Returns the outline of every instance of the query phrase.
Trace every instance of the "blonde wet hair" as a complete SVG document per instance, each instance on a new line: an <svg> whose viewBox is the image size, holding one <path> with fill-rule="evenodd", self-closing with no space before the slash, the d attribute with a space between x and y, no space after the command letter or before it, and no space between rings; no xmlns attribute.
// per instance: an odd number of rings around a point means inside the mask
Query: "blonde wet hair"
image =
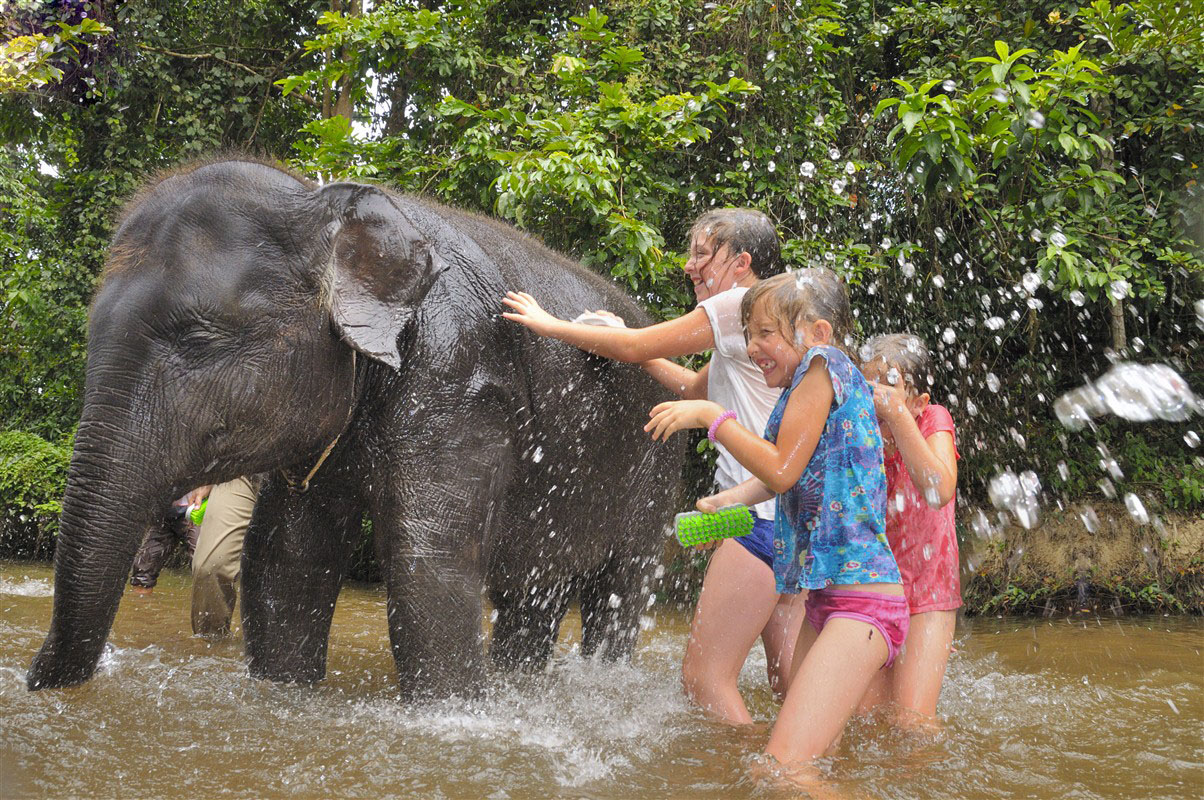
<svg viewBox="0 0 1204 800"><path fill-rule="evenodd" d="M832 344L856 362L853 317L846 284L835 272L822 266L794 270L759 282L747 290L742 300L741 309L741 323L746 329L754 306L763 299L767 304L767 312L791 342L798 348L797 323L826 320L832 327Z"/></svg>

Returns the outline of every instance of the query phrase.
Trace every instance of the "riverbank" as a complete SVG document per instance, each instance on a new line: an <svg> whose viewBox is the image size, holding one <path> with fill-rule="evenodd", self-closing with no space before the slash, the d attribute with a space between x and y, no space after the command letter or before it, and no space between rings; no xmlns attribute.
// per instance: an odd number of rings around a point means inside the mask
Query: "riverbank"
<svg viewBox="0 0 1204 800"><path fill-rule="evenodd" d="M973 519L977 511L969 511L958 520L964 613L969 616L1001 614L1051 616L1086 612L1116 615L1159 613L1204 615L1204 514L1161 514L1160 524L1139 525L1121 504L1095 504L1044 510L1044 519L1031 531L1013 523L998 527L989 537L975 534ZM666 577L662 596L668 601L690 605L696 598L707 563L706 553L685 552L672 540L665 550ZM1095 512L1094 532L1089 531L1083 517L1089 508Z"/></svg>
<svg viewBox="0 0 1204 800"><path fill-rule="evenodd" d="M1139 525L1121 505L1096 504L1046 511L1046 519L1032 531L1010 524L990 538L975 536L968 518L961 523L963 597L967 614L1059 614L1085 612L1114 614L1159 613L1204 614L1204 514L1162 514L1160 524Z"/></svg>

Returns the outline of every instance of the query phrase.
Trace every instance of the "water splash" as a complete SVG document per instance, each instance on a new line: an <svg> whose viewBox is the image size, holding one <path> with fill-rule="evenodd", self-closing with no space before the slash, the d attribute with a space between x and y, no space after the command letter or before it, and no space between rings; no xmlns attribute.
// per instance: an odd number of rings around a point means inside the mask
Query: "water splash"
<svg viewBox="0 0 1204 800"><path fill-rule="evenodd" d="M1079 431L1091 424L1093 418L1109 413L1130 421L1144 422L1159 419L1170 421L1184 421L1199 410L1200 403L1182 377L1170 367L1162 364L1141 365L1122 361L1115 365L1097 381L1063 394L1054 402L1054 411L1061 423L1070 430Z"/></svg>

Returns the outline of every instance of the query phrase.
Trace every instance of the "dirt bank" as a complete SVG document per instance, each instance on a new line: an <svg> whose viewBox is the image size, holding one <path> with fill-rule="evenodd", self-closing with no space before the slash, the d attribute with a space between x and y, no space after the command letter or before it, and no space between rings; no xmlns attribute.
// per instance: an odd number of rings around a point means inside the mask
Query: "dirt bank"
<svg viewBox="0 0 1204 800"><path fill-rule="evenodd" d="M998 527L989 538L975 535L972 510L959 519L958 530L962 561L963 596L966 614L1060 614L1086 612L1125 614L1160 612L1204 614L1204 514L1163 514L1157 524L1138 525L1120 504L1077 505L1061 511L1046 508L1041 524L1031 531L1014 524ZM671 539L666 546L663 600L691 605L697 597L708 558L706 553L686 552ZM1082 517L1090 507L1098 520L1092 533Z"/></svg>
<svg viewBox="0 0 1204 800"><path fill-rule="evenodd" d="M1030 531L1012 524L990 537L975 536L969 515L958 524L962 555L963 596L968 614L1003 613L1061 613L1085 611L1115 613L1180 612L1204 614L1204 515L1162 515L1160 520L1139 526L1121 505L1093 504L1046 512L1046 517L1038 527ZM1098 521L1089 520L1092 508Z"/></svg>

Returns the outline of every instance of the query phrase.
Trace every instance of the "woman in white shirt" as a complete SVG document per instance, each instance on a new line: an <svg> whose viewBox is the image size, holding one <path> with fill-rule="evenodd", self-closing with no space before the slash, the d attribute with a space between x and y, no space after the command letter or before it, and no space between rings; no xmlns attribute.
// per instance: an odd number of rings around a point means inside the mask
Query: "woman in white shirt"
<svg viewBox="0 0 1204 800"><path fill-rule="evenodd" d="M640 364L663 385L684 399L709 399L735 411L743 426L762 431L780 392L767 385L760 370L749 360L740 319L740 301L750 285L782 271L777 233L769 218L757 210L728 208L706 212L696 220L689 233L690 251L685 267L699 303L694 310L676 319L639 329L564 321L545 312L527 292L509 292L502 302L510 309L502 315L537 332L618 361ZM805 595L777 595L772 570L773 500L754 507L755 528L749 535L723 541L711 558L696 609L682 666L683 686L688 696L711 714L736 725L753 722L737 686L740 670L758 636L764 644L769 684L778 698L786 693L793 649L802 620ZM719 445L715 482L721 490L741 483L752 475ZM666 359L713 350L709 363L696 372Z"/></svg>

